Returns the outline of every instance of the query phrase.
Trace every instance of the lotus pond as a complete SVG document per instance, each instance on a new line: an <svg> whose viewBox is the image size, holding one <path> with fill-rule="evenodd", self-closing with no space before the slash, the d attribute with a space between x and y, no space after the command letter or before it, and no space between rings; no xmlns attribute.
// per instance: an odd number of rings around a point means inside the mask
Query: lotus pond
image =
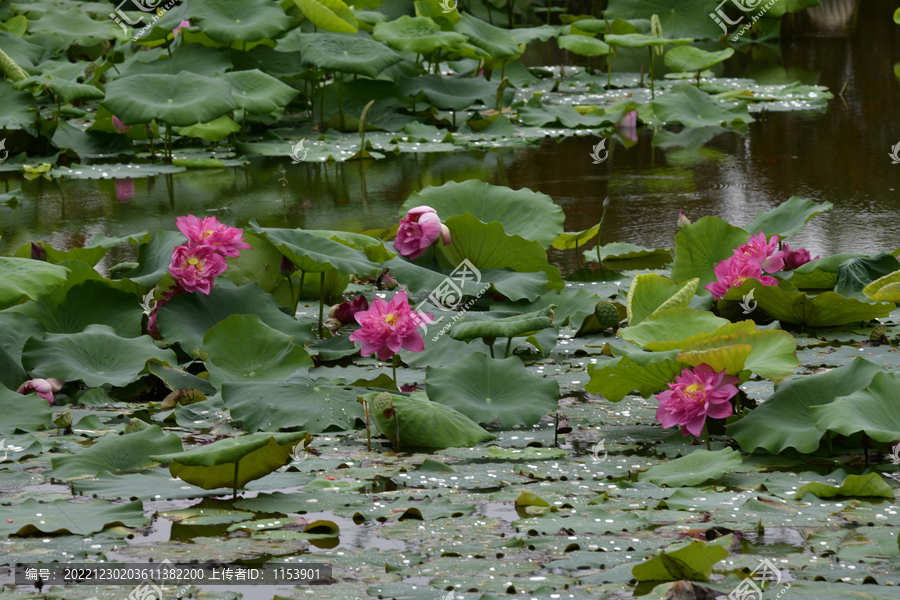
<svg viewBox="0 0 900 600"><path fill-rule="evenodd" d="M900 582L900 379L900 251L896 237L897 87L897 3L832 0L701 1L343 0L1 1L0 6L0 179L0 597L4 599L299 598L438 600L547 599L896 599ZM25 580L25 566L127 567L165 563L207 570L187 581L66 583ZM329 566L309 584L209 581L212 569L300 569Z"/></svg>

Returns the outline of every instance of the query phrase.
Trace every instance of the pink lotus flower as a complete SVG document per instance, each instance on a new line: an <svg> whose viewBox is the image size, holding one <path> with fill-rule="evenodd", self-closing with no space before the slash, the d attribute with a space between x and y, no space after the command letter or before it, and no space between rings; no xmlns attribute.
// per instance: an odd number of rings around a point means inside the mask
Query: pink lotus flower
<svg viewBox="0 0 900 600"><path fill-rule="evenodd" d="M633 142L637 142L638 138L636 129L637 117L637 110L632 110L629 112L624 113L615 126L619 134L624 138L628 139Z"/></svg>
<svg viewBox="0 0 900 600"><path fill-rule="evenodd" d="M173 252L172 259L169 270L176 281L185 291L192 292L199 291L207 295L210 293L215 277L221 275L227 268L225 258L209 246L190 247L186 246L178 246Z"/></svg>
<svg viewBox="0 0 900 600"><path fill-rule="evenodd" d="M369 306L367 299L363 296L359 295L351 301L349 301L333 306L330 311L329 317L337 319L341 324L345 324L353 322L356 313L368 310Z"/></svg>
<svg viewBox="0 0 900 600"><path fill-rule="evenodd" d="M764 232L760 232L757 236L751 236L747 244L740 245L738 249L734 251L734 256L742 261L756 263L764 271L768 273L774 273L782 270L784 266L784 252L777 250L779 237L778 235L773 235L771 241L767 242Z"/></svg>
<svg viewBox="0 0 900 600"><path fill-rule="evenodd" d="M184 20L172 31L173 35L173 36L177 36L180 32L182 28L191 26L191 24L189 20Z"/></svg>
<svg viewBox="0 0 900 600"><path fill-rule="evenodd" d="M117 133L121 134L129 132L132 128L132 126L128 126L124 125L122 121L117 117L113 114L112 119L113 127Z"/></svg>
<svg viewBox="0 0 900 600"><path fill-rule="evenodd" d="M395 249L402 255L414 260L420 256L431 245L441 237L444 245L451 244L451 237L449 229L441 222L435 210L428 206L420 206L409 210L406 216L401 220L394 244Z"/></svg>
<svg viewBox="0 0 900 600"><path fill-rule="evenodd" d="M223 256L232 257L238 257L240 249L248 249L252 247L243 241L243 230L222 224L214 217L208 217L201 219L193 215L176 218L177 229L188 238L188 247L207 246Z"/></svg>
<svg viewBox="0 0 900 600"><path fill-rule="evenodd" d="M396 293L389 304L380 298L374 299L368 310L357 312L353 317L361 327L350 335L349 340L362 342L361 354L365 356L376 352L379 360L388 360L402 348L414 352L424 351L424 342L421 335L417 330L423 321L427 323L432 320L432 316L425 313L412 310L408 302L405 292Z"/></svg>
<svg viewBox="0 0 900 600"><path fill-rule="evenodd" d="M691 434L698 437L702 434L707 418L724 418L733 414L733 410L730 400L738 391L734 384L739 383L739 378L716 371L705 362L692 369L688 368L683 370L680 376L676 376L676 382L667 384L671 389L656 395L660 403L655 416L664 428L680 426L684 436Z"/></svg>
<svg viewBox="0 0 900 600"><path fill-rule="evenodd" d="M691 222L686 215L682 208L679 212L679 215L677 223L679 229L680 229L691 224Z"/></svg>
<svg viewBox="0 0 900 600"><path fill-rule="evenodd" d="M783 251L785 255L784 260L784 270L790 270L795 269L806 263L819 258L819 256L815 257L815 259L811 258L810 253L805 249L799 249L793 252L787 243L783 243Z"/></svg>
<svg viewBox="0 0 900 600"><path fill-rule="evenodd" d="M741 260L737 255L718 263L713 269L718 280L703 287L710 291L714 298L722 298L730 288L739 286L748 279L753 278L757 279L766 286L777 285L779 281L773 277L763 276L761 267L755 262Z"/></svg>
<svg viewBox="0 0 900 600"><path fill-rule="evenodd" d="M18 393L25 395L31 392L36 392L42 398L48 401L50 405L54 405L54 398L53 393L58 391L63 387L63 382L57 379L33 379L26 382L19 386L17 390Z"/></svg>

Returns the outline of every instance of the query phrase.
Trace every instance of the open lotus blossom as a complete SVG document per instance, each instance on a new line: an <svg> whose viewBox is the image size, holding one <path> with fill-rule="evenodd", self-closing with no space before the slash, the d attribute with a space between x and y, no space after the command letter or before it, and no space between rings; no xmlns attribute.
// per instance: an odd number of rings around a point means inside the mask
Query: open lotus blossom
<svg viewBox="0 0 900 600"><path fill-rule="evenodd" d="M660 403L656 413L656 418L664 428L680 426L684 436L691 434L698 437L702 434L707 418L724 418L733 414L733 410L730 399L738 393L736 385L740 379L716 371L705 362L696 367L684 369L680 376L676 376L676 383L667 383L670 389L657 395L657 399Z"/></svg>
<svg viewBox="0 0 900 600"><path fill-rule="evenodd" d="M735 256L720 262L714 269L717 281L706 285L705 289L709 290L715 299L723 298L730 288L739 286L748 279L755 278L767 286L777 285L778 280L773 277L763 275L761 267L755 262L742 260Z"/></svg>
<svg viewBox="0 0 900 600"><path fill-rule="evenodd" d="M368 310L356 312L354 318L361 327L350 335L349 340L362 342L361 354L365 356L376 352L379 360L388 360L402 348L414 352L424 351L424 342L421 335L416 328L421 326L421 322L429 323L432 319L432 315L411 310L405 291L396 293L389 303L379 298L374 299Z"/></svg>
<svg viewBox="0 0 900 600"><path fill-rule="evenodd" d="M748 243L740 245L738 249L734 250L734 255L739 261L755 263L764 271L768 273L774 273L780 271L784 268L784 252L777 249L779 236L774 234L768 243L764 232L760 232L757 236L751 236Z"/></svg>
<svg viewBox="0 0 900 600"><path fill-rule="evenodd" d="M132 129L132 126L127 126L117 117L113 114L112 119L113 126L116 132L120 134L126 133Z"/></svg>
<svg viewBox="0 0 900 600"><path fill-rule="evenodd" d="M242 240L243 230L231 227L221 223L214 217L208 217L201 219L193 215L187 215L176 219L177 228L188 240L188 247L208 246L219 254L228 257L238 257L240 250L252 248Z"/></svg>
<svg viewBox="0 0 900 600"><path fill-rule="evenodd" d="M50 379L33 379L26 382L18 387L17 392L24 395L35 391L40 397L48 401L50 405L54 405L54 398L53 394L62 388L63 382L57 379L52 378Z"/></svg>
<svg viewBox="0 0 900 600"><path fill-rule="evenodd" d="M209 246L190 247L186 246L178 246L173 252L172 260L169 271L181 287L188 292L200 291L204 294L209 295L215 278L223 273L228 268L224 257Z"/></svg>
<svg viewBox="0 0 900 600"><path fill-rule="evenodd" d="M189 20L184 20L172 31L173 35L173 36L177 36L180 32L182 28L191 26L191 24Z"/></svg>
<svg viewBox="0 0 900 600"><path fill-rule="evenodd" d="M819 255L812 259L807 249L791 250L790 246L786 243L783 243L782 246L784 254L784 270L790 270L794 269L806 263L819 258Z"/></svg>
<svg viewBox="0 0 900 600"><path fill-rule="evenodd" d="M449 245L451 241L450 231L440 220L435 210L428 206L419 206L409 210L406 216L401 220L394 244L395 249L402 255L407 256L411 259L417 258L431 245L441 238L444 245Z"/></svg>

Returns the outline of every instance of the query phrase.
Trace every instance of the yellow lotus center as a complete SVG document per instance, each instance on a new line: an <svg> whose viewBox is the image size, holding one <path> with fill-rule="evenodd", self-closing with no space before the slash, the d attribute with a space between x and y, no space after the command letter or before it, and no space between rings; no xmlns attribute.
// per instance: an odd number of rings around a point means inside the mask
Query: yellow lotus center
<svg viewBox="0 0 900 600"><path fill-rule="evenodd" d="M689 398L693 400L698 400L704 398L704 386L698 383L694 383L685 388L685 395Z"/></svg>
<svg viewBox="0 0 900 600"><path fill-rule="evenodd" d="M213 230L206 230L204 233L204 238L208 237L214 233Z"/></svg>
<svg viewBox="0 0 900 600"><path fill-rule="evenodd" d="M398 318L395 314L389 314L384 317L384 320L387 324L392 326L396 324L399 319Z"/></svg>
<svg viewBox="0 0 900 600"><path fill-rule="evenodd" d="M199 259L192 257L187 260L188 264L192 265L196 265L195 266L199 264Z"/></svg>

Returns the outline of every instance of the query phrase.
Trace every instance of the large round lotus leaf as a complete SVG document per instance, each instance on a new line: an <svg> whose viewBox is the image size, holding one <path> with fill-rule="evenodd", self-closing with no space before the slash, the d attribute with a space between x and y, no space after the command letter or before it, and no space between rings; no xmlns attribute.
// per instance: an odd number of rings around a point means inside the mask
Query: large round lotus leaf
<svg viewBox="0 0 900 600"><path fill-rule="evenodd" d="M686 456L652 467L638 476L640 481L649 481L658 485L665 485L671 487L694 486L734 471L740 467L742 463L741 455L730 447L719 451L695 450Z"/></svg>
<svg viewBox="0 0 900 600"><path fill-rule="evenodd" d="M61 499L50 502L40 502L30 498L21 504L10 506L0 506L0 537L7 539L10 535L27 536L36 532L61 534L66 533L84 536L100 531L109 526L117 525L136 528L149 525L150 519L144 516L144 509L140 500L124 504L113 504L105 500L93 500L89 502L73 502Z"/></svg>
<svg viewBox="0 0 900 600"><path fill-rule="evenodd" d="M827 405L810 407L810 413L817 428L823 431L833 431L848 436L861 431L878 442L891 442L900 439L900 404L897 400L900 395L900 382L894 373L877 372L873 377L870 384L865 388L842 397Z"/></svg>
<svg viewBox="0 0 900 600"><path fill-rule="evenodd" d="M126 63L128 67L123 67L121 75L117 75L115 79L136 75L155 74L163 74L176 75L184 71L208 77L212 77L218 73L224 73L233 67L228 55L224 50L198 44L177 45L171 56L165 54L154 60L147 62L136 60Z"/></svg>
<svg viewBox="0 0 900 600"><path fill-rule="evenodd" d="M66 280L68 269L45 262L21 258L0 257L0 308L7 307L27 299L35 300L49 294L61 286Z"/></svg>
<svg viewBox="0 0 900 600"><path fill-rule="evenodd" d="M220 284L215 285L208 296L197 293L178 295L158 310L158 329L166 340L179 342L184 351L191 352L203 343L203 338L210 329L229 316L237 314L255 315L266 325L292 337L295 345L302 346L310 337L311 325L301 323L281 311L271 294L265 293L256 283L249 283L236 288Z"/></svg>
<svg viewBox="0 0 900 600"><path fill-rule="evenodd" d="M17 389L19 385L28 379L27 375L21 366L20 361L15 358L0 344L0 390L3 390L4 387L13 390Z"/></svg>
<svg viewBox="0 0 900 600"><path fill-rule="evenodd" d="M667 67L676 72L688 72L701 71L730 58L734 53L734 48L729 48L716 52L708 52L693 46L681 46L669 50L664 57L664 61Z"/></svg>
<svg viewBox="0 0 900 600"><path fill-rule="evenodd" d="M508 30L496 27L471 15L467 12L460 14L460 19L454 27L455 31L466 36L471 44L487 52L494 58L500 58L517 57L523 52Z"/></svg>
<svg viewBox="0 0 900 600"><path fill-rule="evenodd" d="M850 259L841 264L838 268L838 279L833 291L847 298L854 298L867 302L870 298L863 292L867 286L885 276L893 274L899 266L897 259L891 253L885 252L870 256Z"/></svg>
<svg viewBox="0 0 900 600"><path fill-rule="evenodd" d="M42 427L50 427L54 416L49 404L46 400L35 393L22 395L0 385L0 413L3 417L0 421L0 438L4 438L8 435L12 435L17 431L35 431ZM23 378L19 383L25 382Z"/></svg>
<svg viewBox="0 0 900 600"><path fill-rule="evenodd" d="M249 482L263 477L282 467L290 461L293 448L299 444L305 445L313 440L306 431L286 433L259 433L221 440L182 452L150 456L151 460L169 465L170 473L186 482L204 489L229 488L243 488ZM235 482L235 468L239 473Z"/></svg>
<svg viewBox="0 0 900 600"><path fill-rule="evenodd" d="M146 336L130 339L119 337L112 328L104 325L88 325L83 332L74 334L49 334L40 339L31 338L25 345L23 351L23 366L32 373L34 377L59 379L63 381L82 381L90 387L98 387L107 384L122 387L148 372L147 364L150 360L169 365L178 364L174 351L158 349L151 338Z"/></svg>
<svg viewBox="0 0 900 600"><path fill-rule="evenodd" d="M782 238L794 235L804 228L804 224L820 213L830 210L833 206L832 202L815 203L809 200L794 196L771 210L758 212L752 223L742 227L753 236L763 231L769 239L772 235L779 234Z"/></svg>
<svg viewBox="0 0 900 600"><path fill-rule="evenodd" d="M610 49L609 45L598 39L581 35L562 35L557 40L559 47L578 55L591 57L609 54Z"/></svg>
<svg viewBox="0 0 900 600"><path fill-rule="evenodd" d="M615 19L632 20L640 19L649 21L654 15L658 15L663 32L667 35L676 35L691 36L697 38L717 38L722 35L721 29L709 16L710 12L715 10L715 3L709 2L698 2L694 0L668 0L663 3L653 0L618 0L610 2L608 10L602 15L611 22Z"/></svg>
<svg viewBox="0 0 900 600"><path fill-rule="evenodd" d="M549 287L560 289L564 287L559 270L548 262L546 251L540 242L527 240L519 235L511 235L506 233L502 224L495 221L486 224L470 213L459 216L454 216L443 219L452 233L452 243L446 246L438 245L437 252L442 268L456 268L467 259L476 269L511 269L517 272L527 273L542 272L546 273ZM556 235L551 234L550 242Z"/></svg>
<svg viewBox="0 0 900 600"><path fill-rule="evenodd" d="M283 83L277 79L258 70L249 70L232 72L217 76L227 80L232 85L232 96L237 107L245 110L249 113L258 115L267 114L287 105L298 95L299 91Z"/></svg>
<svg viewBox="0 0 900 600"><path fill-rule="evenodd" d="M823 373L789 379L777 386L775 393L757 408L738 421L727 426L728 434L736 440L744 451L751 452L760 447L777 454L792 446L802 453L812 453L817 450L826 432L817 427L810 412L812 406L822 407L833 402L836 398L850 395L868 386L877 373L884 371L882 367L858 357L849 364Z"/></svg>
<svg viewBox="0 0 900 600"><path fill-rule="evenodd" d="M567 249L576 249L581 246L583 246L598 235L600 228L599 224L591 228L578 232L564 232L558 235L551 245L555 248L560 250Z"/></svg>
<svg viewBox="0 0 900 600"><path fill-rule="evenodd" d="M746 103L741 102L737 104L721 102L692 85L685 83L675 87L669 92L652 101L649 105L656 117L666 123L680 123L688 127L699 127L727 125L736 122L742 124L752 122L756 120L749 114Z"/></svg>
<svg viewBox="0 0 900 600"><path fill-rule="evenodd" d="M349 232L325 230L310 230L310 233L324 237L360 251L363 251L368 259L374 262L383 263L396 257L397 253L389 251L382 240L367 235Z"/></svg>
<svg viewBox="0 0 900 600"><path fill-rule="evenodd" d="M584 386L587 392L601 395L611 402L618 402L636 389L644 398L667 388L667 383L674 381L676 376L680 375L686 365L677 361L679 350L664 352L634 352L598 366L588 364L589 383Z"/></svg>
<svg viewBox="0 0 900 600"><path fill-rule="evenodd" d="M363 410L357 399L360 388L317 383L306 377L294 378L284 383L258 382L246 382L225 383L222 389L222 397L232 419L240 422L247 431L275 431L281 429L302 428L314 433L321 433L329 429L343 431L353 428L357 418L363 421Z"/></svg>
<svg viewBox="0 0 900 600"><path fill-rule="evenodd" d="M709 581L714 565L728 556L730 552L721 545L698 540L689 540L682 545L666 549L658 555L632 568L632 573L637 581L641 582L648 581Z"/></svg>
<svg viewBox="0 0 900 600"><path fill-rule="evenodd" d="M440 27L431 19L427 17L410 17L405 15L394 21L376 24L372 36L376 41L385 42L392 48L399 51L407 50L419 54L428 54L440 48L447 49L454 48L467 41L467 37L459 33L442 31Z"/></svg>
<svg viewBox="0 0 900 600"><path fill-rule="evenodd" d="M676 244L674 261L671 273L671 279L677 282L684 282L696 277L700 279L697 292L700 296L710 294L703 287L716 280L713 269L721 261L733 256L733 250L749 240L749 234L745 230L732 226L718 217L707 216L681 229L676 235L675 240Z"/></svg>
<svg viewBox="0 0 900 600"><path fill-rule="evenodd" d="M798 489L794 497L795 500L801 500L806 493L811 493L819 498L824 499L839 497L856 498L870 497L894 499L895 495L892 489L877 472L861 476L852 474L847 476L843 483L838 487L815 481L805 484Z"/></svg>
<svg viewBox="0 0 900 600"><path fill-rule="evenodd" d="M539 311L504 318L481 320L474 322L459 322L450 331L450 335L453 339L465 341L481 338L507 338L528 336L545 329L553 325L552 312L552 306Z"/></svg>
<svg viewBox="0 0 900 600"><path fill-rule="evenodd" d="M518 235L525 239L538 241L545 249L549 248L558 235L563 232L564 211L548 195L527 189L513 190L504 186L494 186L478 180L470 180L460 183L451 181L439 186L431 186L411 195L401 208L402 215L413 207L424 205L434 208L442 220L468 213L484 223L499 222L508 236Z"/></svg>
<svg viewBox="0 0 900 600"><path fill-rule="evenodd" d="M670 45L675 46L679 46L693 42L692 38L660 38L648 35L636 33L630 34L610 34L603 37L607 44L622 47L637 48L658 47Z"/></svg>
<svg viewBox="0 0 900 600"><path fill-rule="evenodd" d="M46 13L40 19L28 21L29 41L47 47L53 47L62 49L76 43L82 46L94 46L114 37L111 31L112 22L105 16L98 20L91 19L85 11L78 7L74 7L67 10L55 9Z"/></svg>
<svg viewBox="0 0 900 600"><path fill-rule="evenodd" d="M207 365L210 375L210 382L219 390L224 382L260 380L280 382L299 369L313 367L313 362L307 352L300 346L292 343L293 337L280 332L263 323L258 316L234 314L224 319L207 332L198 352Z"/></svg>
<svg viewBox="0 0 900 600"><path fill-rule="evenodd" d="M352 10L341 0L293 0L301 10L304 16L318 28L326 31L340 33L356 33L359 27L357 18Z"/></svg>
<svg viewBox="0 0 900 600"><path fill-rule="evenodd" d="M863 289L863 293L872 300L892 302L900 302L900 271L896 271L880 278L870 283Z"/></svg>
<svg viewBox="0 0 900 600"><path fill-rule="evenodd" d="M130 270L116 273L117 278L126 279L143 286L154 286L167 275L173 251L178 246L185 244L187 240L179 231L159 230L156 237L151 241L140 245L138 255L139 266Z"/></svg>
<svg viewBox="0 0 900 600"><path fill-rule="evenodd" d="M190 0L190 11L201 31L214 41L229 45L237 41L249 42L275 37L289 27L292 21L277 4L266 0L242 0L238 2L231 0Z"/></svg>
<svg viewBox="0 0 900 600"><path fill-rule="evenodd" d="M664 264L672 262L671 249L664 248L652 249L633 244L622 242L614 242L600 247L599 252L600 258L603 262L604 267L614 269L652 269L661 268ZM592 249L584 251L583 256L585 261L597 261L597 248Z"/></svg>
<svg viewBox="0 0 900 600"><path fill-rule="evenodd" d="M439 108L453 110L465 110L480 99L485 105L492 108L496 107L497 97L498 81L489 82L483 78L450 78L439 75L424 75L412 78L403 76L400 81L400 89L401 93L411 96L424 92L430 102Z"/></svg>
<svg viewBox="0 0 900 600"><path fill-rule="evenodd" d="M334 268L345 274L367 274L378 268L378 264L368 260L364 253L340 243L301 229L260 228L254 219L249 223L255 233L264 237L279 249L299 270L317 274Z"/></svg>
<svg viewBox="0 0 900 600"><path fill-rule="evenodd" d="M431 401L421 393L410 396L392 395L392 405L399 423L400 448L436 448L469 447L496 438L465 415L447 406ZM370 412L378 430L395 444L397 423L394 416L385 417L383 412L371 407L377 393L370 393L361 397L370 405Z"/></svg>
<svg viewBox="0 0 900 600"><path fill-rule="evenodd" d="M212 142L217 142L240 130L241 126L226 114L208 123L201 123L185 127L174 128L179 135L197 138ZM188 168L225 168L224 163L217 159L173 159L173 166L184 166Z"/></svg>
<svg viewBox="0 0 900 600"><path fill-rule="evenodd" d="M127 125L141 125L149 123L155 119L172 126L185 126L212 121L237 107L232 97L230 84L224 80L210 78L182 71L179 75L161 74L138 75L117 79L107 85L106 98L101 104Z"/></svg>
<svg viewBox="0 0 900 600"><path fill-rule="evenodd" d="M686 307L695 294L699 283L699 278L694 278L682 284L676 283L669 279L654 273L637 275L632 281L628 294L626 306L629 326L639 325L642 321L658 311L679 307Z"/></svg>
<svg viewBox="0 0 900 600"><path fill-rule="evenodd" d="M555 380L544 379L528 372L518 358L492 359L481 352L463 357L454 364L440 369L429 367L426 373L426 392L430 399L458 410L476 422L485 423L497 420L506 428L516 425L530 426L558 407L559 385Z"/></svg>
<svg viewBox="0 0 900 600"><path fill-rule="evenodd" d="M654 349L669 350L682 347L678 342L699 334L711 333L728 324L728 320L715 316L712 312L695 310L688 307L676 307L660 310L643 320L639 325L629 326L618 331L617 335L639 346L645 347L653 343L660 344ZM756 329L753 325L751 320L749 329ZM677 345L668 347L670 342Z"/></svg>
<svg viewBox="0 0 900 600"><path fill-rule="evenodd" d="M114 435L102 437L97 443L72 455L51 458L54 478L61 479L71 479L86 476L95 476L104 470L115 474L152 466L156 462L148 458L150 454L161 452L182 452L182 442L176 434L167 434L158 426L154 425L140 431L120 436Z"/></svg>
<svg viewBox="0 0 900 600"><path fill-rule="evenodd" d="M725 295L724 300L739 302L753 290L753 297L759 308L771 317L783 322L804 325L808 327L831 327L839 325L864 322L876 318L887 317L896 306L892 303L873 303L863 302L854 298L847 298L834 292L827 291L811 297L806 292L790 291L777 286L766 286L756 279L748 279L741 286L731 288Z"/></svg>
<svg viewBox="0 0 900 600"><path fill-rule="evenodd" d="M799 365L799 361L796 355L796 340L789 332L778 330L745 331L699 341L684 347L677 360L695 367L705 362L718 371L724 370L731 375L737 375L742 371L747 369L760 376L778 383L790 376Z"/></svg>
<svg viewBox="0 0 900 600"><path fill-rule="evenodd" d="M300 50L305 65L313 65L321 69L363 75L374 79L385 69L401 61L402 57L382 44L363 37L318 33L320 34L292 34L279 43L279 48L288 51Z"/></svg>

